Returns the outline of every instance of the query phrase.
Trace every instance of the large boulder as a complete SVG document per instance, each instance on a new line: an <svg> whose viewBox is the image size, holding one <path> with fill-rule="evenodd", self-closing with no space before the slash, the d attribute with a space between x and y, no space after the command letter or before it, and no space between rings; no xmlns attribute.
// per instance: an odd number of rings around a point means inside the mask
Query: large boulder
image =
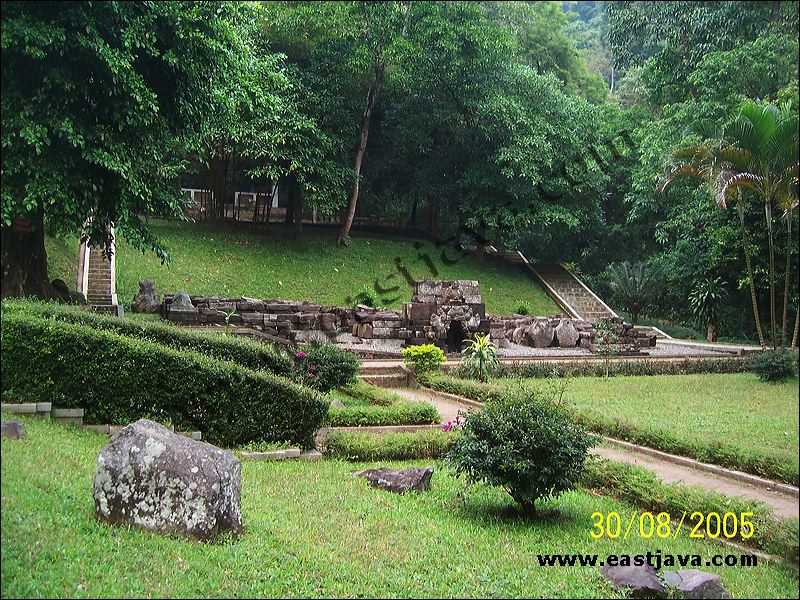
<svg viewBox="0 0 800 600"><path fill-rule="evenodd" d="M137 313L158 313L160 310L160 298L155 292L154 283L151 279L139 280L139 292L134 295L133 301L131 307L132 312Z"/></svg>
<svg viewBox="0 0 800 600"><path fill-rule="evenodd" d="M354 473L354 475L365 478L372 486L388 491L401 494L410 490L421 492L425 491L429 488L432 475L434 471L434 467L425 467L423 468L411 468L400 471L394 469L386 468L372 469Z"/></svg>
<svg viewBox="0 0 800 600"><path fill-rule="evenodd" d="M7 439L23 439L25 436L25 429L21 422L17 420L3 420L1 424L1 437Z"/></svg>
<svg viewBox="0 0 800 600"><path fill-rule="evenodd" d="M530 346L538 348L547 348L552 344L554 337L554 330L549 320L545 318L538 318L535 322L528 327L526 331L526 335Z"/></svg>
<svg viewBox="0 0 800 600"><path fill-rule="evenodd" d="M719 575L705 572L693 569L688 570L668 571L663 573L666 584L679 591L684 597L692 599L729 599L731 596L727 589L723 586Z"/></svg>
<svg viewBox="0 0 800 600"><path fill-rule="evenodd" d="M93 492L98 517L112 524L133 524L147 529L205 540L227 531L237 533L241 531L241 464L232 453L174 433L162 425L146 419L141 419L119 431L102 450L97 460L97 470L94 477Z"/></svg>
<svg viewBox="0 0 800 600"><path fill-rule="evenodd" d="M606 565L601 568L601 573L611 584L615 591L629 589L632 598L661 598L666 596L668 592L659 579L655 569L649 563L644 565L618 566Z"/></svg>
<svg viewBox="0 0 800 600"><path fill-rule="evenodd" d="M570 319L562 319L559 324L555 329L555 336L558 341L558 346L563 348L574 347L577 345L579 339L579 335L578 331Z"/></svg>

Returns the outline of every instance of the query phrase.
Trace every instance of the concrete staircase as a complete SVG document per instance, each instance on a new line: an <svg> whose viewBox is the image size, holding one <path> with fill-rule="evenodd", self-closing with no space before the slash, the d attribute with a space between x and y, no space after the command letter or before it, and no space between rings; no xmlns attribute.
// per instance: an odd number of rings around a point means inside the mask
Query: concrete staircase
<svg viewBox="0 0 800 600"><path fill-rule="evenodd" d="M495 252L498 257L506 261L519 266L530 273L567 316L588 321L595 321L600 318L607 317L617 317L618 315L584 284L579 278L559 264L531 264L521 252L517 251Z"/></svg>
<svg viewBox="0 0 800 600"><path fill-rule="evenodd" d="M121 317L124 311L118 301L115 286L115 245L112 243L112 256L110 260L103 256L102 249L89 246L88 243L82 243L79 252L79 264L77 280L77 288L84 296L94 311L114 314Z"/></svg>

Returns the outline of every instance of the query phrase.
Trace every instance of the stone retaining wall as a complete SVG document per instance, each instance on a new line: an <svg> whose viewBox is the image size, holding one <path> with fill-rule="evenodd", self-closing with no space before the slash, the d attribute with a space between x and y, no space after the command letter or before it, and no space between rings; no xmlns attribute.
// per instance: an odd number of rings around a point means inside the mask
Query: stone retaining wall
<svg viewBox="0 0 800 600"><path fill-rule="evenodd" d="M490 317L478 292L478 281L422 281L416 283L411 302L405 303L400 311L372 308L363 305L353 308L320 305L309 302L295 302L275 299L263 300L244 297L236 298L223 298L216 296L189 296L182 292L163 297L162 316L173 322L185 324L226 324L247 327L294 342L315 341L346 341L357 344L372 340L395 341L399 346L433 343L451 352L460 351L463 340L479 333L489 335L500 348L513 343L539 347L581 347L593 350L596 331L591 322L559 317L532 317L528 316ZM641 347L655 346L655 334L635 329L620 319L612 319L611 327L620 339L617 343L625 352L636 352Z"/></svg>

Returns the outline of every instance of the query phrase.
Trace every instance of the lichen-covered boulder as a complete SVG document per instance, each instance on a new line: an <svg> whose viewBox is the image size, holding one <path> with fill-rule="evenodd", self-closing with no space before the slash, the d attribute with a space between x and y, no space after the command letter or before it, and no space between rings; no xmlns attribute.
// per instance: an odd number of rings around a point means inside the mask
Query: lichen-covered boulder
<svg viewBox="0 0 800 600"><path fill-rule="evenodd" d="M649 564L641 565L606 565L601 568L601 573L605 579L609 581L615 591L628 590L632 598L662 598L667 596L668 592L658 577L655 569Z"/></svg>
<svg viewBox="0 0 800 600"><path fill-rule="evenodd" d="M162 425L146 419L141 419L119 431L102 450L98 457L93 489L96 511L99 518L113 524L133 524L147 529L205 540L224 532L241 532L241 464L234 455L207 443L196 441L174 433Z"/></svg>

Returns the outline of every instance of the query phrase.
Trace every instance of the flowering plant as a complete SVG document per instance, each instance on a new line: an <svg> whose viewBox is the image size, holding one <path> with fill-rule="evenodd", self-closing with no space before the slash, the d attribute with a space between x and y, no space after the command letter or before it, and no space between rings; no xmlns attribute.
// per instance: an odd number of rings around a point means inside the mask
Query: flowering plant
<svg viewBox="0 0 800 600"><path fill-rule="evenodd" d="M458 410L455 421L449 420L446 424L442 425L442 430L445 432L451 432L455 430L459 430L463 428L467 418L467 412L460 410Z"/></svg>
<svg viewBox="0 0 800 600"><path fill-rule="evenodd" d="M316 365L307 361L307 353L300 351L295 354L294 363L291 368L291 379L300 385L313 383L315 375Z"/></svg>

